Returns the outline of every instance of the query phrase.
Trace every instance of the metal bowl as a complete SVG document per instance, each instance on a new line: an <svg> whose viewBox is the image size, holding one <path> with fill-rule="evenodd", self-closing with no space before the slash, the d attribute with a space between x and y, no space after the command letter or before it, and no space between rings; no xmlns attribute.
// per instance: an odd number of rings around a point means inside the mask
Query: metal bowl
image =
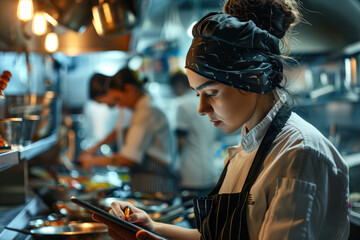
<svg viewBox="0 0 360 240"><path fill-rule="evenodd" d="M21 143L22 146L26 146L32 143L33 141L34 132L36 125L40 118L38 115L28 115L23 117L23 129Z"/></svg>
<svg viewBox="0 0 360 240"><path fill-rule="evenodd" d="M24 118L28 118L27 116L37 115L39 118L36 122L34 129L34 139L38 140L50 135L55 131L59 122L61 111L61 103L59 99L54 92L48 91L43 94L11 95L6 95L6 108L2 110L2 115L7 118L14 117Z"/></svg>
<svg viewBox="0 0 360 240"><path fill-rule="evenodd" d="M15 147L20 146L21 142L22 142L23 124L23 119L21 118L8 118L0 120L0 134L3 139L10 145Z"/></svg>

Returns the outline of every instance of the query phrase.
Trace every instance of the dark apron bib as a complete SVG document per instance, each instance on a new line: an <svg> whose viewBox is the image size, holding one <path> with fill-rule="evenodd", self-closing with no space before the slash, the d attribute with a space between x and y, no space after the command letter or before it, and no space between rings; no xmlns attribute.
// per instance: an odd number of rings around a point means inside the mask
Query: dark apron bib
<svg viewBox="0 0 360 240"><path fill-rule="evenodd" d="M228 165L230 161L226 165L221 175L217 184L207 197L202 197L194 199L194 211L197 228L201 234L201 239L240 239L242 240L249 239L246 216L246 209L249 201L252 201L251 196L249 197L250 190L260 172L263 162L267 155L272 143L283 127L290 116L291 112L289 108L285 106L283 106L276 115L269 127L260 145L250 169L242 189L240 193L222 194L218 194L226 175Z"/></svg>

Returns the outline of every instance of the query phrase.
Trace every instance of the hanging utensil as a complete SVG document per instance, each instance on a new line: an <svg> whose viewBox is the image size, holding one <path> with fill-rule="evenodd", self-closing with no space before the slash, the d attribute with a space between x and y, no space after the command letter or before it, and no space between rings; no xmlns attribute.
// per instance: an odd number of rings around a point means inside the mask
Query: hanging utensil
<svg viewBox="0 0 360 240"><path fill-rule="evenodd" d="M106 0L99 0L98 5L92 7L93 20L93 24L98 35L103 36L117 36L126 34L130 32L132 28L136 25L137 21L135 14L132 10L129 1L121 0L116 1Z"/></svg>

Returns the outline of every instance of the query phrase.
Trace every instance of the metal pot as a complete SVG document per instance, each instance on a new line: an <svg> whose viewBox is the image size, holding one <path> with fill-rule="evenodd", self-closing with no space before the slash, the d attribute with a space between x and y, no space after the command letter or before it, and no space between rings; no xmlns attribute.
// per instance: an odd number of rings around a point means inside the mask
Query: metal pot
<svg viewBox="0 0 360 240"><path fill-rule="evenodd" d="M33 240L49 240L47 239L56 240L95 240L99 239L100 240L109 239L107 232L107 228L105 224L93 222L89 222L85 223L74 223L66 225L60 226L48 226L30 230L24 230L5 227L6 229L19 232L24 234L31 235Z"/></svg>
<svg viewBox="0 0 360 240"><path fill-rule="evenodd" d="M33 131L35 140L41 139L53 133L56 129L59 124L58 122L60 118L61 110L61 99L58 98L54 92L48 91L41 95L36 94L16 95L6 95L6 108L4 109L2 114L7 118L12 117L29 118L28 115L38 115L39 119L36 121L35 126Z"/></svg>
<svg viewBox="0 0 360 240"><path fill-rule="evenodd" d="M14 146L18 146L20 145L22 140L23 126L23 119L21 118L6 118L0 120L0 136L10 145Z"/></svg>
<svg viewBox="0 0 360 240"><path fill-rule="evenodd" d="M74 31L82 33L91 22L92 18L91 13L92 0L60 0L62 1L56 0L43 0L37 2L37 8L47 13L58 22L62 25Z"/></svg>
<svg viewBox="0 0 360 240"><path fill-rule="evenodd" d="M136 17L129 4L129 1L122 0L114 1L102 1L100 0L98 5L92 7L93 20L93 24L98 35L103 36L111 36L122 35L128 33L136 24Z"/></svg>
<svg viewBox="0 0 360 240"><path fill-rule="evenodd" d="M40 188L35 188L33 189L36 194L42 199L45 204L51 208L54 208L57 201L64 201L64 202L68 201L71 197L72 196L78 196L79 192L78 190L62 185L58 184L60 185L47 185Z"/></svg>
<svg viewBox="0 0 360 240"><path fill-rule="evenodd" d="M23 117L23 125L22 140L21 144L22 146L26 146L32 143L33 139L34 132L37 121L41 118L37 115L28 115Z"/></svg>

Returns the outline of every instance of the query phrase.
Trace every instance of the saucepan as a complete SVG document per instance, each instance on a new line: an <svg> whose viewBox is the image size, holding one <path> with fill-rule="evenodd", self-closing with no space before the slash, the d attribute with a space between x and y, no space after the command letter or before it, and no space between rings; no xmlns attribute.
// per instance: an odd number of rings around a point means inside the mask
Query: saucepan
<svg viewBox="0 0 360 240"><path fill-rule="evenodd" d="M107 228L105 224L94 222L86 222L82 223L72 223L67 225L59 226L47 226L29 230L13 229L15 228L6 227L4 228L12 231L16 231L24 234L31 235L34 240L85 240L100 240L109 239L107 232Z"/></svg>

